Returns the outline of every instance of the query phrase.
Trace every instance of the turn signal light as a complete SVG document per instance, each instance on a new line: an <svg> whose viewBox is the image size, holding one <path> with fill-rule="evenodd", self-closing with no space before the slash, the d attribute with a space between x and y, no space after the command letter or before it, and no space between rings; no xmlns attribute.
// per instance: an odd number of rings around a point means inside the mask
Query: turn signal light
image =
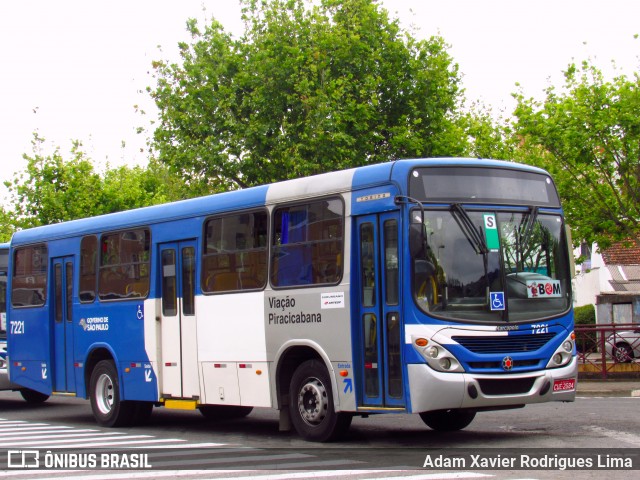
<svg viewBox="0 0 640 480"><path fill-rule="evenodd" d="M428 345L428 340L424 338L419 338L415 340L415 344L419 347L424 347Z"/></svg>

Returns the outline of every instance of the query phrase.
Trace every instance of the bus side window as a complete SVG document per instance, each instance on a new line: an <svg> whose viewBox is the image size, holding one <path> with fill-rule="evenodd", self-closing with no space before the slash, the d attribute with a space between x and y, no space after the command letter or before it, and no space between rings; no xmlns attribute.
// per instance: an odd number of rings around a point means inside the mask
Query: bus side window
<svg viewBox="0 0 640 480"><path fill-rule="evenodd" d="M133 298L143 298L148 295L150 282L149 278L150 266L150 232L146 229L137 229L103 235L101 242L101 247L98 289L100 300L121 300Z"/></svg>
<svg viewBox="0 0 640 480"><path fill-rule="evenodd" d="M340 198L331 198L298 205L280 207L275 210L272 239L272 259L271 284L276 287L300 286L322 284L338 284L342 277L344 206Z"/></svg>
<svg viewBox="0 0 640 480"><path fill-rule="evenodd" d="M266 285L267 269L267 211L261 210L253 212L243 212L210 219L205 223L205 236L201 285L202 291L206 293L213 293L262 289Z"/></svg>
<svg viewBox="0 0 640 480"><path fill-rule="evenodd" d="M14 256L11 299L13 307L22 307L41 306L45 304L47 288L47 278L48 250L46 245L37 245L16 249Z"/></svg>
<svg viewBox="0 0 640 480"><path fill-rule="evenodd" d="M89 303L94 301L96 297L96 271L98 248L98 240L96 236L87 236L82 238L81 245L79 289L79 298L82 303Z"/></svg>

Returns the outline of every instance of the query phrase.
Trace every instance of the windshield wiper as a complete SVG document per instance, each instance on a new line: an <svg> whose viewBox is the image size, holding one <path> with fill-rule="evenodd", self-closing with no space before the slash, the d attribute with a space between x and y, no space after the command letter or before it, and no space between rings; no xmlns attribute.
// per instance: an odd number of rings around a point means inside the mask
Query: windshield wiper
<svg viewBox="0 0 640 480"><path fill-rule="evenodd" d="M468 214L462 205L457 203L451 205L452 214L455 220L476 253L485 255L489 253L489 250L486 244L484 237L480 231L476 228Z"/></svg>
<svg viewBox="0 0 640 480"><path fill-rule="evenodd" d="M536 221L537 221L538 211L539 208L536 206L532 206L521 236L521 243L523 250L529 243L533 235L533 231Z"/></svg>

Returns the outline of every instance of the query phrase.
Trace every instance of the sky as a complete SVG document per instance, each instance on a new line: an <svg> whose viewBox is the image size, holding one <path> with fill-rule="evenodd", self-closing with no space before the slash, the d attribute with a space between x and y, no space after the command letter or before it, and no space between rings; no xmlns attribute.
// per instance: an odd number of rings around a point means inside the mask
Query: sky
<svg viewBox="0 0 640 480"><path fill-rule="evenodd" d="M147 159L145 145L157 113L145 87L154 85L151 63L155 59L178 61L177 42L190 40L184 24L188 18L204 19L213 17L237 38L243 31L238 0L111 0L107 3L84 0L21 0L0 2L0 181L8 180L27 166L22 154L32 154L33 132L46 139L44 154L49 154L58 146L64 158L69 158L73 139L81 141L87 154L98 166L143 165ZM450 46L450 53L461 70L467 101L479 100L497 112L509 115L515 105L511 95L519 87L527 97L542 98L545 87L564 84L562 73L571 62L589 59L610 77L616 74L634 75L640 65L640 40L633 37L640 32L640 1L629 0L381 0L382 6L418 39L440 34ZM140 126L146 133L135 133Z"/></svg>

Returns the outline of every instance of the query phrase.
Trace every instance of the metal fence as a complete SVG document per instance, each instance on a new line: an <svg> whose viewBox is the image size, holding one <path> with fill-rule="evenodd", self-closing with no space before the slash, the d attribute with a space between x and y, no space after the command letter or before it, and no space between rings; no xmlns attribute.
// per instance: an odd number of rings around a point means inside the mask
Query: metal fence
<svg viewBox="0 0 640 480"><path fill-rule="evenodd" d="M581 378L640 378L640 324L601 324L597 325L575 325L576 343L578 352L579 374Z"/></svg>

